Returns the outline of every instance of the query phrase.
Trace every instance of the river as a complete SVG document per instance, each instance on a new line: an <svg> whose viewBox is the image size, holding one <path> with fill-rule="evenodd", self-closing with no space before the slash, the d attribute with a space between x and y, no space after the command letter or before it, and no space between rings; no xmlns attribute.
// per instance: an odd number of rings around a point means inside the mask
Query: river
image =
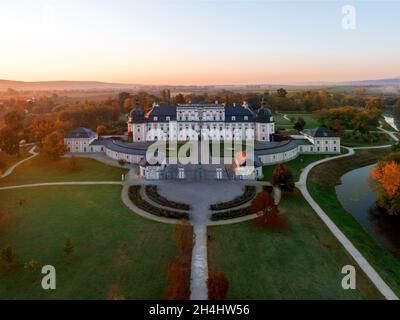
<svg viewBox="0 0 400 320"><path fill-rule="evenodd" d="M369 179L371 170L376 166L374 165L360 168L351 171L342 176L342 184L336 186L336 191L338 199L342 205L362 226L368 233L372 235L374 239L393 254L396 258L400 260L400 219L388 216L386 213L381 211L376 205L375 193L371 189L369 185Z"/></svg>

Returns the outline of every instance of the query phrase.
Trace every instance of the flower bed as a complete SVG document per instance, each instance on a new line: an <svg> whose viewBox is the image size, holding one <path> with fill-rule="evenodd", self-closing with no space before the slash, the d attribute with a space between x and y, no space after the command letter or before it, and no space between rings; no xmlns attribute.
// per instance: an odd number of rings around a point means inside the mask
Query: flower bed
<svg viewBox="0 0 400 320"><path fill-rule="evenodd" d="M243 194L242 195L237 197L232 200L227 202L223 202L215 204L210 205L210 210L215 211L217 211L229 209L236 207L248 202L255 197L256 193L256 187L254 186L245 186L245 190Z"/></svg>
<svg viewBox="0 0 400 320"><path fill-rule="evenodd" d="M149 213L153 214L157 216L162 217L177 219L188 219L188 213L186 212L179 212L171 210L162 209L154 206L141 198L140 194L140 190L141 186L135 185L131 186L130 186L128 194L132 202L139 208Z"/></svg>
<svg viewBox="0 0 400 320"><path fill-rule="evenodd" d="M225 220L242 217L248 215L253 214L253 213L250 207L245 207L245 208L234 210L225 211L213 213L211 216L211 220L214 221Z"/></svg>
<svg viewBox="0 0 400 320"><path fill-rule="evenodd" d="M159 194L157 190L157 186L151 185L147 185L145 188L146 195L153 201L163 206L168 207L173 209L184 210L190 210L190 206L184 203L175 202L167 199Z"/></svg>

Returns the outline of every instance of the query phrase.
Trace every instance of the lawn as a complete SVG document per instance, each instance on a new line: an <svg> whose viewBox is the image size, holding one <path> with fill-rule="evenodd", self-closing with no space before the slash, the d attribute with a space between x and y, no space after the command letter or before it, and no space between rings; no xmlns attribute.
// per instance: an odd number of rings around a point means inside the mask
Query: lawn
<svg viewBox="0 0 400 320"><path fill-rule="evenodd" d="M287 113L287 117L290 119L293 117L297 120L298 117L302 117L305 120L306 124L305 129L309 129L319 127L320 125L314 114L310 113ZM284 112L281 113L283 114L274 114L274 118L276 122L276 126L277 128L282 127L293 127L293 123L287 120L283 117Z"/></svg>
<svg viewBox="0 0 400 320"><path fill-rule="evenodd" d="M44 182L67 181L121 181L121 174L127 172L127 170L121 168L109 166L92 159L84 158L74 158L74 164L71 163L71 158L62 158L54 160L49 160L39 156L25 162L16 168L10 176L0 180L0 185L12 185Z"/></svg>
<svg viewBox="0 0 400 320"><path fill-rule="evenodd" d="M225 272L229 282L229 298L234 299L382 299L381 295L361 270L357 266L357 290L343 290L341 286L342 275L341 270L344 265L350 264L356 266L356 264L305 201L297 189L294 194L284 196L280 205L281 214L287 217L289 222L288 228L283 231L273 231L261 228L250 222L207 228L210 236L209 245L209 270Z"/></svg>
<svg viewBox="0 0 400 320"><path fill-rule="evenodd" d="M304 168L309 164L316 161L326 158L331 157L336 155L310 154L308 155L300 155L296 158L290 161L282 163L283 165L291 170L295 181L298 181L302 170ZM276 166L276 164L269 165L263 166L263 176L264 174L263 181L272 181L272 173Z"/></svg>
<svg viewBox="0 0 400 320"><path fill-rule="evenodd" d="M352 147L356 147L377 146L384 145L395 144L395 140L393 139L387 134L383 132L372 132L367 136L363 136L359 134L354 134L350 131L346 131L343 135L341 139L341 144L345 146Z"/></svg>
<svg viewBox="0 0 400 320"><path fill-rule="evenodd" d="M346 210L341 205L337 198L335 190L335 185L340 182L341 176L347 172L357 168L372 164L385 155L388 149L375 149L367 150L357 151L356 155L341 159L333 160L318 166L311 171L307 184L310 193L314 199L342 231L358 249L399 297L400 293L400 262L393 257L391 253L378 244Z"/></svg>
<svg viewBox="0 0 400 320"><path fill-rule="evenodd" d="M168 283L167 270L177 251L172 239L173 225L156 223L137 216L121 203L121 186L65 186L61 187L44 187L28 189L0 191L0 249L11 245L18 257L18 264L15 272L7 273L0 273L0 299L106 299L114 297L130 299L156 299L163 298ZM47 264L55 266L57 277L57 290L47 291L41 289L41 279L40 268L34 275L30 275L23 267L24 263L33 259L37 260L40 267ZM75 242L70 265L65 264L63 258L64 236L68 236Z"/></svg>

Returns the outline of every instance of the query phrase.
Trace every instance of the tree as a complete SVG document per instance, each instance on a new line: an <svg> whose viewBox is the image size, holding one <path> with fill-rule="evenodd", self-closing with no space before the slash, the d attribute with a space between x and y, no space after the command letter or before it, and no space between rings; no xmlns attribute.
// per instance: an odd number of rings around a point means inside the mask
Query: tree
<svg viewBox="0 0 400 320"><path fill-rule="evenodd" d="M229 283L226 276L223 272L213 271L208 274L210 275L209 276L207 281L208 289L208 296L209 300L218 300L227 299L229 287Z"/></svg>
<svg viewBox="0 0 400 320"><path fill-rule="evenodd" d="M126 98L123 104L124 108L124 110L129 112L133 107L133 102L131 98L127 98L127 100Z"/></svg>
<svg viewBox="0 0 400 320"><path fill-rule="evenodd" d="M122 92L118 94L118 104L121 112L123 112L127 109L124 108L124 104L125 100L131 97L131 94L126 92Z"/></svg>
<svg viewBox="0 0 400 320"><path fill-rule="evenodd" d="M17 132L13 129L7 126L6 126L1 129L0 130L0 149L10 155L14 155L19 154L19 138Z"/></svg>
<svg viewBox="0 0 400 320"><path fill-rule="evenodd" d="M278 186L281 190L289 192L293 192L295 187L293 176L293 175L290 169L285 167L281 164L278 164L275 168L272 175L272 179L273 185Z"/></svg>
<svg viewBox="0 0 400 320"><path fill-rule="evenodd" d="M98 136L104 135L107 129L106 126L102 125L98 125L96 129L96 132Z"/></svg>
<svg viewBox="0 0 400 320"><path fill-rule="evenodd" d="M377 167L371 172L371 176L375 181L374 188L376 192L377 196L377 201L380 207L385 208L390 215L398 215L400 212L400 164L392 159L388 161L382 161L378 162Z"/></svg>
<svg viewBox="0 0 400 320"><path fill-rule="evenodd" d="M274 200L270 193L266 191L261 191L263 192L258 193L251 203L251 211L255 213L262 212L264 216L265 215L278 211L277 205L276 205Z"/></svg>
<svg viewBox="0 0 400 320"><path fill-rule="evenodd" d="M5 125L9 127L18 132L22 130L23 126L23 122L25 118L25 116L23 112L19 110L14 110L9 112L4 115L4 121Z"/></svg>
<svg viewBox="0 0 400 320"><path fill-rule="evenodd" d="M35 260L31 260L27 262L24 265L24 269L31 273L35 272L38 268L38 262Z"/></svg>
<svg viewBox="0 0 400 320"><path fill-rule="evenodd" d="M299 132L304 130L306 124L305 120L301 117L300 116L294 124L294 129L298 131L299 131Z"/></svg>
<svg viewBox="0 0 400 320"><path fill-rule="evenodd" d="M282 88L279 88L277 91L278 96L281 98L285 98L287 95L288 94L286 90Z"/></svg>
<svg viewBox="0 0 400 320"><path fill-rule="evenodd" d="M70 257L74 249L74 244L71 238L67 236L66 236L64 240L64 246L63 251L65 262L68 263L70 262Z"/></svg>
<svg viewBox="0 0 400 320"><path fill-rule="evenodd" d="M48 135L42 140L41 145L41 152L46 156L53 159L57 158L63 155L68 151L68 147L64 144L63 140L59 133L54 131Z"/></svg>
<svg viewBox="0 0 400 320"><path fill-rule="evenodd" d="M5 271L10 271L14 269L17 261L17 256L11 246L9 246L7 247L2 249L0 255L2 266L3 267Z"/></svg>
<svg viewBox="0 0 400 320"><path fill-rule="evenodd" d="M184 104L185 102L185 98L183 94L182 93L178 93L180 94L175 95L173 99L174 104Z"/></svg>

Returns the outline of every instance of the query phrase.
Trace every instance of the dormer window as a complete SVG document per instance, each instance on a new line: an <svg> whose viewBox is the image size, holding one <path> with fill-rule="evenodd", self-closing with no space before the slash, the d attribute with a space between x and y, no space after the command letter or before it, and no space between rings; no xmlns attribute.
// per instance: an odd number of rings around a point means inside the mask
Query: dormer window
<svg viewBox="0 0 400 320"><path fill-rule="evenodd" d="M153 119L154 121L158 121L158 117L156 116L154 116Z"/></svg>
<svg viewBox="0 0 400 320"><path fill-rule="evenodd" d="M235 115L234 117L233 115L231 118L232 121L235 121L236 119Z"/></svg>
<svg viewBox="0 0 400 320"><path fill-rule="evenodd" d="M166 121L170 121L170 116L167 116L166 119Z"/></svg>
<svg viewBox="0 0 400 320"><path fill-rule="evenodd" d="M244 120L248 120L248 116L244 116Z"/></svg>

